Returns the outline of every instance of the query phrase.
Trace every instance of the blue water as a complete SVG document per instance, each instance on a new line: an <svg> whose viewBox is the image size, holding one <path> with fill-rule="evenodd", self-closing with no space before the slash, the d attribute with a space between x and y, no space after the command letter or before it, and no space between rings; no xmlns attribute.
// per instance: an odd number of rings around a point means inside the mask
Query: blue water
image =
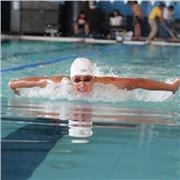
<svg viewBox="0 0 180 180"><path fill-rule="evenodd" d="M180 179L180 156L179 152L180 146L180 91L177 91L175 95L169 92L138 90L129 92L116 91L112 88L106 92L105 96L100 96L104 93L100 91L98 97L92 100L86 99L71 100L55 93L50 93L50 89L38 91L38 93L33 89L27 93L20 97L14 95L8 87L9 80L22 78L32 76L49 76L63 74L68 75L70 66L75 57L83 56L90 58L95 65L96 74L102 76L136 77L153 79L167 82L171 82L180 77L179 47L161 46L121 45L123 44L109 45L74 43L44 42L26 41L11 41L2 43L1 65L2 85L1 95L2 139L2 175L3 179Z"/></svg>

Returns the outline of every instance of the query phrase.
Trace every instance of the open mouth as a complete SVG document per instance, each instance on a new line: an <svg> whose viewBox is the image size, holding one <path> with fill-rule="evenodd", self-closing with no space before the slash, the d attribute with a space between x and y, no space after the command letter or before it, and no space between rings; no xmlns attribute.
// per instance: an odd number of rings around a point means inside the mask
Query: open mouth
<svg viewBox="0 0 180 180"><path fill-rule="evenodd" d="M78 89L78 94L83 95L87 95L88 94L84 88L82 89Z"/></svg>
<svg viewBox="0 0 180 180"><path fill-rule="evenodd" d="M78 91L83 92L85 91L85 88L80 88L82 89L78 89Z"/></svg>

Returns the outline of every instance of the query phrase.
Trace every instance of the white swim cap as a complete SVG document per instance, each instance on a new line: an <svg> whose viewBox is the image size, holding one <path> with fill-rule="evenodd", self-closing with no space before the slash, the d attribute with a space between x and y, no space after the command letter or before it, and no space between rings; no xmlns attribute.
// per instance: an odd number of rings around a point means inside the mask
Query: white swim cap
<svg viewBox="0 0 180 180"><path fill-rule="evenodd" d="M86 58L80 57L81 58L76 58L72 64L71 67L70 72L70 76L73 77L77 75L89 75L94 76L93 67L93 66L90 60Z"/></svg>

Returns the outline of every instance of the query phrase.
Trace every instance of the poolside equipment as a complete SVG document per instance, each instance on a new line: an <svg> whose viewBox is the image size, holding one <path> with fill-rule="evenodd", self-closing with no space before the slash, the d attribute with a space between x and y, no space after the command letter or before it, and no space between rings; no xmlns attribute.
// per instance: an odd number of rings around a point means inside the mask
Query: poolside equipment
<svg viewBox="0 0 180 180"><path fill-rule="evenodd" d="M165 28L172 38L176 39L176 36L175 35L169 27L164 23L162 23L163 27Z"/></svg>

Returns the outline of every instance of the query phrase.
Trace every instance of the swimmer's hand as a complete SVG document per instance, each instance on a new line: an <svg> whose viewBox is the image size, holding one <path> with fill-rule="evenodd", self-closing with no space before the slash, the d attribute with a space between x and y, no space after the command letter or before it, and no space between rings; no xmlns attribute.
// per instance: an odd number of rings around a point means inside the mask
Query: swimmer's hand
<svg viewBox="0 0 180 180"><path fill-rule="evenodd" d="M21 95L19 90L15 89L12 89L16 95Z"/></svg>
<svg viewBox="0 0 180 180"><path fill-rule="evenodd" d="M177 80L172 84L173 88L173 91L172 91L174 95L176 92L180 87L180 79L179 79Z"/></svg>
<svg viewBox="0 0 180 180"><path fill-rule="evenodd" d="M48 83L46 79L34 78L27 78L29 79L13 80L9 82L9 87L13 90L15 94L20 95L21 95L19 89L21 88L25 88L38 87L42 88L46 87L47 83Z"/></svg>
<svg viewBox="0 0 180 180"><path fill-rule="evenodd" d="M8 83L10 84L8 84L11 89L12 89L15 94L20 95L21 95L19 90L15 87L13 83L14 81L13 80Z"/></svg>

